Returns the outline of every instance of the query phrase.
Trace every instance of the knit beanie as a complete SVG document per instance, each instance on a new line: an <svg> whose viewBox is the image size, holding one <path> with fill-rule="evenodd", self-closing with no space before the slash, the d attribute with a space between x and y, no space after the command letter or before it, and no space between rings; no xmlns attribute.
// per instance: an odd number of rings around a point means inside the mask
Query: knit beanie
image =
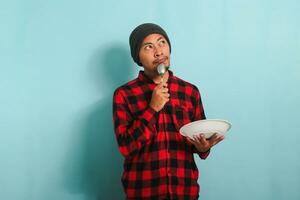
<svg viewBox="0 0 300 200"><path fill-rule="evenodd" d="M129 39L130 48L131 52L131 55L134 61L140 66L142 66L142 65L139 58L139 52L143 41L148 35L156 33L164 36L168 43L170 48L170 53L171 51L171 45L168 37L165 31L158 25L151 23L145 23L136 27L131 33Z"/></svg>

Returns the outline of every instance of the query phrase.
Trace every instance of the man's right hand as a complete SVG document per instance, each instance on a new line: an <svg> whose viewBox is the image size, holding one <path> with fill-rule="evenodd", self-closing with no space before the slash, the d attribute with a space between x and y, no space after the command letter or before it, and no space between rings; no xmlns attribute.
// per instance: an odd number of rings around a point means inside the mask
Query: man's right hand
<svg viewBox="0 0 300 200"><path fill-rule="evenodd" d="M170 94L168 92L167 83L163 82L162 82L156 86L153 91L151 100L149 105L157 112L160 111L169 100Z"/></svg>

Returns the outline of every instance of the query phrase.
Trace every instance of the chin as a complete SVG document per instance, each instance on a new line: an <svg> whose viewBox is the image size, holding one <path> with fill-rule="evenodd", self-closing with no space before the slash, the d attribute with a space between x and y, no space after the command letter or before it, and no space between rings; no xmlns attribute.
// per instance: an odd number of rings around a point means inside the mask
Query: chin
<svg viewBox="0 0 300 200"><path fill-rule="evenodd" d="M164 62L164 66L168 68L170 68L170 63L168 62L165 64Z"/></svg>

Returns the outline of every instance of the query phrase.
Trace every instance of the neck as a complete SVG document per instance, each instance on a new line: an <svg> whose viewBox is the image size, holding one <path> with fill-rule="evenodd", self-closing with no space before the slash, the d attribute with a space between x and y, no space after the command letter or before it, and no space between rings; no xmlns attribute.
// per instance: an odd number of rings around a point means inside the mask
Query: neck
<svg viewBox="0 0 300 200"><path fill-rule="evenodd" d="M162 79L164 81L162 82L167 82L169 77L169 71L168 71L162 76L161 76L157 74L159 73L155 72L144 71L145 74L151 79L152 79L155 84L157 84L161 83Z"/></svg>

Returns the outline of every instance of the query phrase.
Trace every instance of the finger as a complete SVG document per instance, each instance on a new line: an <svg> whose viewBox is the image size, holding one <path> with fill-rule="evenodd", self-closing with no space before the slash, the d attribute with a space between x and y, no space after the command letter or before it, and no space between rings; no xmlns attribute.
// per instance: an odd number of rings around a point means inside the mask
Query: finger
<svg viewBox="0 0 300 200"><path fill-rule="evenodd" d="M159 86L160 88L167 87L167 83L165 82L160 82L156 85Z"/></svg>
<svg viewBox="0 0 300 200"><path fill-rule="evenodd" d="M195 145L195 141L188 137L186 137L187 140L194 145Z"/></svg>
<svg viewBox="0 0 300 200"><path fill-rule="evenodd" d="M168 98L170 97L170 94L169 93L165 93L164 92L163 97Z"/></svg>
<svg viewBox="0 0 300 200"><path fill-rule="evenodd" d="M221 135L218 140L218 143L226 138L225 137L224 135L223 135Z"/></svg>
<svg viewBox="0 0 300 200"><path fill-rule="evenodd" d="M163 93L168 93L168 88L164 88L164 87L159 90Z"/></svg>
<svg viewBox="0 0 300 200"><path fill-rule="evenodd" d="M214 140L219 136L217 135L219 134L215 133L208 139L210 140Z"/></svg>
<svg viewBox="0 0 300 200"><path fill-rule="evenodd" d="M225 136L220 134L219 138L222 140L225 139Z"/></svg>
<svg viewBox="0 0 300 200"><path fill-rule="evenodd" d="M198 144L200 143L200 141L198 137L196 136L198 135L193 135L194 142Z"/></svg>
<svg viewBox="0 0 300 200"><path fill-rule="evenodd" d="M158 85L157 83L156 89L162 89L163 87L163 83L159 83Z"/></svg>
<svg viewBox="0 0 300 200"><path fill-rule="evenodd" d="M163 100L165 103L169 101L171 99L167 97L164 97Z"/></svg>
<svg viewBox="0 0 300 200"><path fill-rule="evenodd" d="M156 90L158 94L159 93L161 94L168 93L168 89L166 88L161 87L163 86L157 86Z"/></svg>
<svg viewBox="0 0 300 200"><path fill-rule="evenodd" d="M165 87L167 86L167 82L163 80L162 80L158 83L157 84L157 85L161 85Z"/></svg>
<svg viewBox="0 0 300 200"><path fill-rule="evenodd" d="M216 134L216 140L220 140L224 139L224 135L220 134Z"/></svg>
<svg viewBox="0 0 300 200"><path fill-rule="evenodd" d="M205 145L207 144L202 135L202 134L198 135L195 135L195 137L198 143L204 146Z"/></svg>
<svg viewBox="0 0 300 200"><path fill-rule="evenodd" d="M205 138L204 134L200 134L200 141L203 145L207 145L207 143L208 143L206 138Z"/></svg>
<svg viewBox="0 0 300 200"><path fill-rule="evenodd" d="M211 145L212 146L214 146L220 142L219 140L215 140Z"/></svg>
<svg viewBox="0 0 300 200"><path fill-rule="evenodd" d="M217 144L224 139L224 136L222 135L218 135L215 139L211 141L211 145L213 146Z"/></svg>

